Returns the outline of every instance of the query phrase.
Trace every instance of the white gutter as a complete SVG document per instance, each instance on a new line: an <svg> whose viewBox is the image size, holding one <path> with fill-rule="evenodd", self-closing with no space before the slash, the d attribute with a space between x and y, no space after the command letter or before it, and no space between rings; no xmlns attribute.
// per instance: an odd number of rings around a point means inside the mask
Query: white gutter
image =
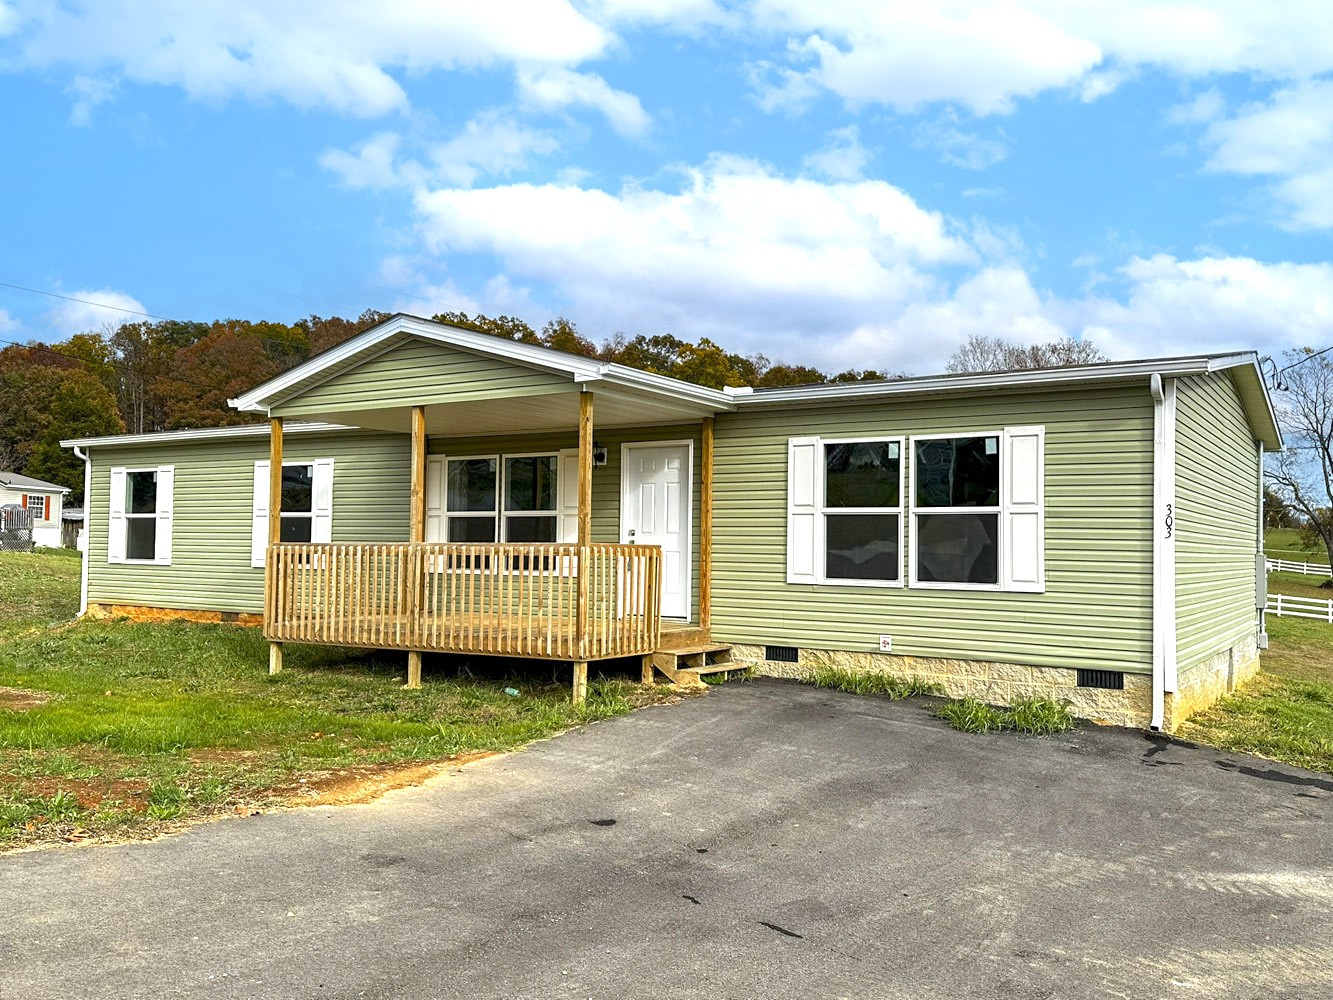
<svg viewBox="0 0 1333 1000"><path fill-rule="evenodd" d="M1177 517L1175 494L1176 436L1176 384L1174 379L1164 381L1159 373L1153 373L1150 380L1150 390L1154 400L1153 531L1152 559L1153 564L1152 615L1153 650L1153 682L1151 728L1160 731L1164 725L1166 694L1177 692L1175 533Z"/></svg>
<svg viewBox="0 0 1333 1000"><path fill-rule="evenodd" d="M92 465L91 452L85 452L77 445L73 449L74 455L85 462L83 502L83 521L82 536L84 541L81 563L80 607L78 616L83 617L88 610L89 565L91 547L90 526L90 516Z"/></svg>

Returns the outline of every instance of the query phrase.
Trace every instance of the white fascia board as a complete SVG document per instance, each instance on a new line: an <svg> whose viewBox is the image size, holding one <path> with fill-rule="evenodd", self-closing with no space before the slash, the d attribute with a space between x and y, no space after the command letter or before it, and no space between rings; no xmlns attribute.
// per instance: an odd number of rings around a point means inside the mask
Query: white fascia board
<svg viewBox="0 0 1333 1000"><path fill-rule="evenodd" d="M1147 378L1154 374L1172 378L1247 364L1258 365L1254 353L1212 357L1207 356L1112 363L1062 368L919 378L867 383L826 384L758 391L733 397L741 408L790 403L840 402L874 397L1006 389L1043 388L1065 384Z"/></svg>
<svg viewBox="0 0 1333 1000"><path fill-rule="evenodd" d="M601 378L608 384L645 391L651 394L664 396L676 401L685 401L698 404L715 411L723 410L727 411L736 410L734 399L725 392L616 364L601 365Z"/></svg>
<svg viewBox="0 0 1333 1000"><path fill-rule="evenodd" d="M148 446L206 440L238 438L267 438L271 430L267 424L254 424L215 428L208 428L138 434L117 435L61 440L60 447ZM338 424L314 422L285 423L284 434L328 433L362 430L360 428Z"/></svg>

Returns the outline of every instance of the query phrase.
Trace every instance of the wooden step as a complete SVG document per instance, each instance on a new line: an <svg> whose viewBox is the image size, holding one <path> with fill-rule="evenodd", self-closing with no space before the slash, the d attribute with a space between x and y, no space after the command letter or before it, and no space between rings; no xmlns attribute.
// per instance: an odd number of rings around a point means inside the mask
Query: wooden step
<svg viewBox="0 0 1333 1000"><path fill-rule="evenodd" d="M692 626L663 626L657 646L659 650L667 650L711 643L711 636L708 629Z"/></svg>
<svg viewBox="0 0 1333 1000"><path fill-rule="evenodd" d="M674 683L696 686L702 683L700 676L742 668L732 660L732 646L725 644L708 642L700 644L657 650L652 656L654 668L664 674Z"/></svg>

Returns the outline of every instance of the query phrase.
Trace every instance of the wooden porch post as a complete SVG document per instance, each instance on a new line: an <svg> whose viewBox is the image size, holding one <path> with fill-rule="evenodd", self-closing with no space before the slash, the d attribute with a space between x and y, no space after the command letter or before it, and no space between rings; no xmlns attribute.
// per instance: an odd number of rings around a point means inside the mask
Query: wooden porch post
<svg viewBox="0 0 1333 1000"><path fill-rule="evenodd" d="M702 422L701 463L700 538L699 567L700 580L699 591L699 627L707 632L711 625L711 586L713 521L714 417L705 417Z"/></svg>
<svg viewBox="0 0 1333 1000"><path fill-rule="evenodd" d="M587 652L590 644L587 633L590 617L590 555L594 417L593 394L585 390L579 396L578 501L577 560L576 644L578 658L574 666L573 701L577 705L586 698Z"/></svg>
<svg viewBox="0 0 1333 1000"><path fill-rule="evenodd" d="M412 406L411 417L411 480L409 542L416 545L425 541L425 522L426 514L425 487L427 456L425 406ZM414 559L411 564L413 577L409 583L412 605L408 610L410 632L415 633L420 616L424 584L421 559ZM409 650L407 688L421 687L422 653L418 650Z"/></svg>
<svg viewBox="0 0 1333 1000"><path fill-rule="evenodd" d="M280 543L281 535L283 436L283 420L279 416L270 420L270 467L268 513L268 545L271 547ZM269 608L277 582L272 576L272 559L266 551L265 562L265 607ZM278 674L282 669L282 643L270 642L269 674Z"/></svg>

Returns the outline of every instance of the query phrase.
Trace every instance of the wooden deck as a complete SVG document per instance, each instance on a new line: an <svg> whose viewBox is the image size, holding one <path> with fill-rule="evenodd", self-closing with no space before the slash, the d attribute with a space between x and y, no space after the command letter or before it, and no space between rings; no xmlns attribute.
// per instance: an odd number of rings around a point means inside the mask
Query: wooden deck
<svg viewBox="0 0 1333 1000"><path fill-rule="evenodd" d="M265 634L273 642L294 642L581 661L649 654L658 648L662 635L658 596L661 554L657 547L627 545L285 544L268 547Z"/></svg>

